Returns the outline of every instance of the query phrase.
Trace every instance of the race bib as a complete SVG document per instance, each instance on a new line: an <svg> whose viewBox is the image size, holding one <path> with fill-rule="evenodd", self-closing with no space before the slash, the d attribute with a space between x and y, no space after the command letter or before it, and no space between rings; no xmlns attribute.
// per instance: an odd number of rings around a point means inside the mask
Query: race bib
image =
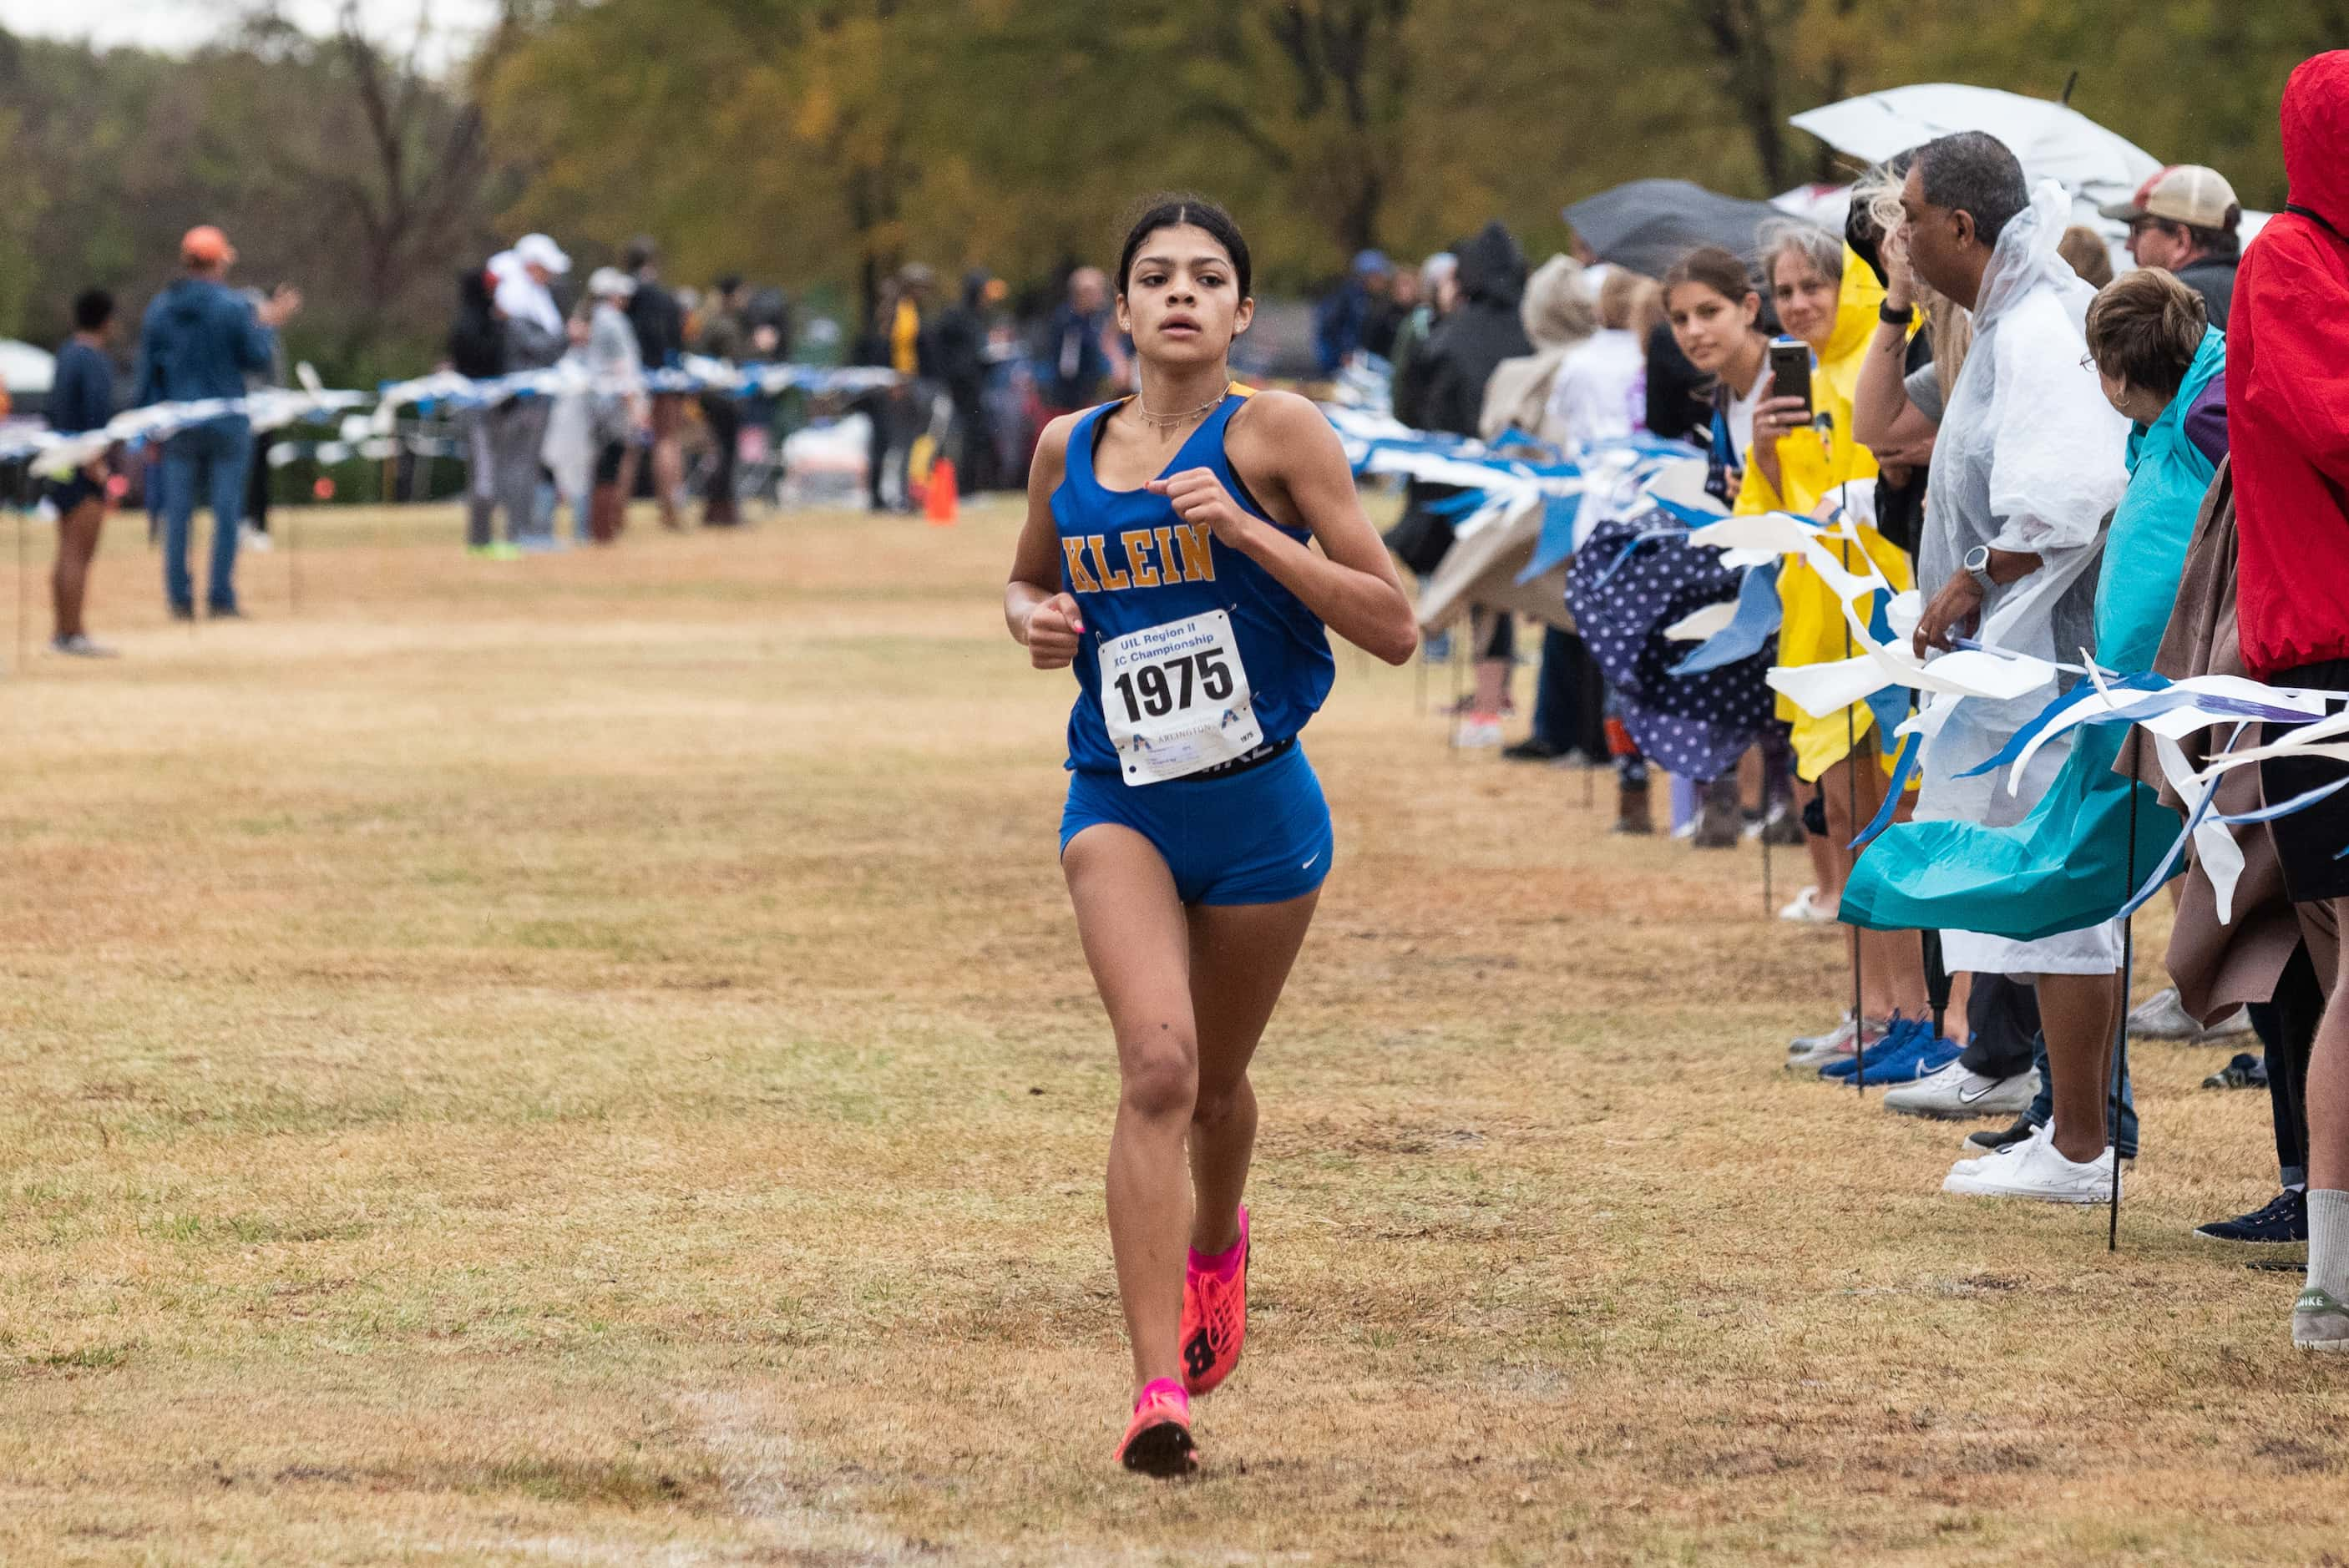
<svg viewBox="0 0 2349 1568"><path fill-rule="evenodd" d="M1262 744L1262 732L1253 712L1250 688L1226 611L1216 610L1104 642L1100 647L1101 700L1107 733L1127 783L1139 786L1175 779L1233 760Z"/></svg>

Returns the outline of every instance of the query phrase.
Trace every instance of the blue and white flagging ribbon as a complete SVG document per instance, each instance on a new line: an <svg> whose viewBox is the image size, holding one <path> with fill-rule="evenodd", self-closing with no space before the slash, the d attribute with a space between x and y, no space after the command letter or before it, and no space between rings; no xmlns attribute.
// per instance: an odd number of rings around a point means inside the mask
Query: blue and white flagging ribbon
<svg viewBox="0 0 2349 1568"><path fill-rule="evenodd" d="M1829 528L1785 512L1729 519L1692 533L1692 542L1800 557L1814 567L1840 597L1857 653L1850 660L1770 670L1768 683L1816 717L1888 693L1921 693L1926 706L1896 727L1903 742L1885 808L1855 841L1862 847L1883 830L1920 761L1920 748L1966 701L2008 702L2054 687L2063 674L2085 677L2050 700L1968 778L2004 772L2008 793L2018 793L2025 769L2044 747L2074 727L2089 724L2136 726L2147 732L2167 783L2185 806L2185 822L2155 873L2121 913L2134 913L2166 882L2190 841L2215 892L2219 919L2229 922L2243 859L2227 827L2271 820L2306 809L2349 787L2349 779L2330 783L2255 811L2227 816L2213 808L2217 788L2226 772L2271 758L2300 755L2349 762L2349 707L2332 710L2341 694L2267 685L2240 676L2211 675L2176 680L2150 672L2108 672L2085 655L2077 665L2014 653L1990 640L1961 640L1953 651L1920 660L1909 645L1922 605L1916 591L1896 593L1863 550L1853 570L1826 543L1858 540L1847 522ZM2199 772L2189 765L2179 741L2203 729L2230 726L2230 747L2252 722L2293 726L2266 744L2220 751Z"/></svg>
<svg viewBox="0 0 2349 1568"><path fill-rule="evenodd" d="M119 444L135 449L214 419L243 416L256 434L339 417L337 438L318 444L313 454L328 462L351 456L388 457L398 413L403 407L483 407L525 397L630 392L719 394L743 397L771 397L794 388L816 395L860 392L896 383L896 372L881 367L827 367L789 364L735 364L688 355L678 366L624 379L595 378L574 359L543 369L479 380L450 372L381 385L375 393L326 388L309 365L297 366L297 387L257 389L240 397L161 403L124 411L98 430L67 435L40 428L0 433L0 462L26 460L38 477L61 478Z"/></svg>

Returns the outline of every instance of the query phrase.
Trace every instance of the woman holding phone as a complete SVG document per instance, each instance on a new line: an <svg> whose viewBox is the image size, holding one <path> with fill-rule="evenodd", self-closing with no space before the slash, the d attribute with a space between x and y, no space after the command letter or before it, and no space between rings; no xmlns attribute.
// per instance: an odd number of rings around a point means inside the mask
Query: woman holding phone
<svg viewBox="0 0 2349 1568"><path fill-rule="evenodd" d="M1752 449L1733 511L1788 511L1855 524L1861 544L1835 543L1856 571L1862 548L1897 592L1911 585L1910 562L1874 525L1874 488L1879 456L1857 441L1853 430L1853 397L1884 303L1884 287L1840 239L1809 224L1790 222L1767 227L1762 239L1765 274L1785 337L1771 345L1775 360L1806 370L1807 386L1799 391L1771 376L1754 413ZM1868 1081L1883 1082L1904 1070L1912 1078L1943 1066L1930 1038L1909 1039L1929 1009L1921 946L1916 934L1852 930L1848 940L1862 985L1859 1017L1806 1043L1789 1057L1790 1068L1847 1068L1863 1047L1870 1056ZM1791 725L1797 779L1818 787L1838 886L1856 858L1848 846L1885 802L1890 759L1867 703L1816 718L1781 696L1778 714ZM1841 661L1854 653L1841 602L1815 569L1789 557L1780 569L1779 664L1791 666ZM1895 1017L1909 1020L1894 1038Z"/></svg>

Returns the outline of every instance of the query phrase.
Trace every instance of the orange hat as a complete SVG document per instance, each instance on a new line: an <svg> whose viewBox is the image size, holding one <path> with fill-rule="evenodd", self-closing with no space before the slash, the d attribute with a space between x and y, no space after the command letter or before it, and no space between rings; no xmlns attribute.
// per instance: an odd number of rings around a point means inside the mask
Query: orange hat
<svg viewBox="0 0 2349 1568"><path fill-rule="evenodd" d="M201 265L232 263L236 259L236 253L221 228L206 224L192 228L181 238L181 253L183 263Z"/></svg>

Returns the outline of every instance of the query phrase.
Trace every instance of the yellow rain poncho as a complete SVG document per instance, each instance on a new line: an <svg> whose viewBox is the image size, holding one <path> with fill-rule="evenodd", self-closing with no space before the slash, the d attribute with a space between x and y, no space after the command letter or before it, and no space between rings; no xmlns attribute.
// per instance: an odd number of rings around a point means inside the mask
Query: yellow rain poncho
<svg viewBox="0 0 2349 1568"><path fill-rule="evenodd" d="M1796 430L1778 439L1777 452L1784 490L1773 488L1748 450L1733 512L1745 515L1778 510L1807 514L1847 482L1873 479L1879 471L1874 456L1852 438L1852 407L1858 374L1878 325L1884 289L1866 263L1847 248L1834 328L1812 379L1813 408L1832 421L1828 428ZM1843 660L1850 655L1846 624L1835 594L1812 567L1791 556L1783 562L1778 583L1782 609L1777 663L1785 667ZM1872 732L1873 716L1864 702L1825 717L1812 717L1781 694L1775 706L1780 717L1790 722L1797 774L1805 782L1815 781ZM1897 592L1911 587L1911 572L1906 553L1862 521L1857 531L1866 549ZM1847 542L1829 546L1856 555Z"/></svg>

